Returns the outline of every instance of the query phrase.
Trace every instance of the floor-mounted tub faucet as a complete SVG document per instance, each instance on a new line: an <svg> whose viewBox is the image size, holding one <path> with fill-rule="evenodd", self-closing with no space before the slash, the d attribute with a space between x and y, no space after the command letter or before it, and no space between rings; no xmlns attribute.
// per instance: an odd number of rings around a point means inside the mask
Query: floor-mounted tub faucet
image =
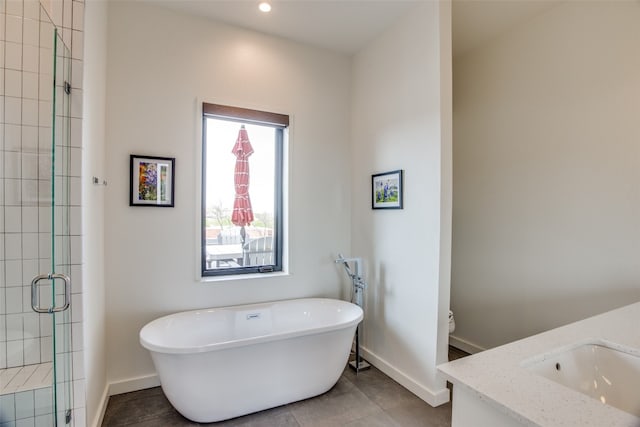
<svg viewBox="0 0 640 427"><path fill-rule="evenodd" d="M351 302L361 307L364 312L362 294L367 285L361 274L362 258L358 257L350 258L344 258L343 254L338 254L338 258L334 262L343 264L346 272L352 282L351 293ZM360 352L359 337L362 332L362 321L356 329L355 340L355 360L348 363L356 371L356 375L360 370L368 369L371 366L367 362L360 357ZM350 263L354 265L352 270Z"/></svg>

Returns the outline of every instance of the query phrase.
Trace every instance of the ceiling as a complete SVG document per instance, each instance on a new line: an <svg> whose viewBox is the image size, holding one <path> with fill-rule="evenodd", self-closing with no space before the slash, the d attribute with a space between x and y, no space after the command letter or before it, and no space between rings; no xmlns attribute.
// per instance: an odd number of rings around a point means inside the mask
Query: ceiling
<svg viewBox="0 0 640 427"><path fill-rule="evenodd" d="M347 54L355 53L400 18L408 13L421 2L434 0L271 0L272 12L265 14L258 10L258 0L141 0L180 12L209 18L215 20ZM470 50L495 37L518 23L528 19L555 4L558 0L452 0L453 51L454 57Z"/></svg>

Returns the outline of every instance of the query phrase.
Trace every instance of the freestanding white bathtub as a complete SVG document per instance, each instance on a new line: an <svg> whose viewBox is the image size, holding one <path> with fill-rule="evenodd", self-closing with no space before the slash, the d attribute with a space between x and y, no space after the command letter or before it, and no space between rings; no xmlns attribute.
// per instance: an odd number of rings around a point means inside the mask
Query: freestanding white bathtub
<svg viewBox="0 0 640 427"><path fill-rule="evenodd" d="M348 302L330 299L310 298L269 303L207 309L178 313L157 319L144 326L140 332L140 343L150 352L164 392L171 403L183 416L197 422L216 422L315 396L328 391L338 380L347 362L356 327L363 317L361 308Z"/></svg>

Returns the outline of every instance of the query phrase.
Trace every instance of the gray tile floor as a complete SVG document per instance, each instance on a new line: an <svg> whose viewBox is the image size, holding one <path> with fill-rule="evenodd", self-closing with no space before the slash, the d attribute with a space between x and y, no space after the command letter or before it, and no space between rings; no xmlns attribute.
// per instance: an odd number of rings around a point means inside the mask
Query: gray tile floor
<svg viewBox="0 0 640 427"><path fill-rule="evenodd" d="M356 376L352 369L346 368L338 383L327 393L313 398L223 422L212 424L217 426L270 427L337 426L363 427L392 426L410 427L414 426L443 427L451 425L451 403L435 408L431 407L374 367L368 370L362 371ZM102 427L119 426L157 427L170 426L195 426L200 425L184 418L171 406L159 387L113 396L109 400ZM450 359L461 357L465 353L450 352Z"/></svg>

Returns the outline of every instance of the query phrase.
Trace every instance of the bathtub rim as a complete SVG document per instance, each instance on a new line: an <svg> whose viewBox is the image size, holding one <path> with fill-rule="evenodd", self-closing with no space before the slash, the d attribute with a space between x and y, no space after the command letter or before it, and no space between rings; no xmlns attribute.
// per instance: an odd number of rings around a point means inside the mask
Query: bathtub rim
<svg viewBox="0 0 640 427"><path fill-rule="evenodd" d="M279 300L268 302L218 307L183 311L170 314L152 320L144 325L139 332L139 341L142 347L149 351L164 354L193 354L210 352L293 338L303 336L320 334L349 328L359 324L363 320L364 314L362 308L355 304L347 301L331 298L299 298L287 300ZM242 307L248 309L268 306L279 303L285 303L290 301L308 301L337 303L348 307L358 313L354 318L343 322L305 329L260 335L245 338L194 346L172 347L153 343L144 337L145 329L150 330L153 324L162 322L172 318L205 312L231 310Z"/></svg>

